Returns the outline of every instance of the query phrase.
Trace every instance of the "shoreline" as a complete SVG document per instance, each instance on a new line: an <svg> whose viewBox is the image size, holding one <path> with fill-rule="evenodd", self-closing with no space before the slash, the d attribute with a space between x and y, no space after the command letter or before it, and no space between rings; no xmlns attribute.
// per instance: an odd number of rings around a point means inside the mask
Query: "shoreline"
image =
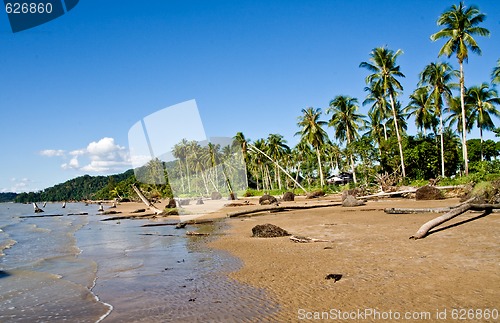
<svg viewBox="0 0 500 323"><path fill-rule="evenodd" d="M444 207L458 204L457 197L443 200L427 201L418 201L406 199L384 199L368 202L365 206L348 208L338 207L304 210L298 210L248 217L232 218L225 221L230 227L218 239L210 243L210 247L226 251L243 261L244 265L240 270L228 274L232 279L266 291L270 297L280 305L281 309L277 316L279 321L295 321L312 317L327 312L329 320L343 312L351 313L358 310L374 309L384 313L391 311L400 313L413 312L429 313L435 321L438 311L464 308L483 309L500 309L500 272L497 267L500 253L497 243L500 218L497 213L473 220L480 214L469 212L447 222L435 229L433 234L421 240L415 241L408 239L425 222L438 216L430 213L398 215L384 214L383 209L387 207ZM275 224L293 234L328 240L333 242L303 243L292 243L288 237L276 238L251 238L251 227L266 223ZM329 273L342 275L339 281L324 279ZM318 200L307 200L314 204Z"/></svg>

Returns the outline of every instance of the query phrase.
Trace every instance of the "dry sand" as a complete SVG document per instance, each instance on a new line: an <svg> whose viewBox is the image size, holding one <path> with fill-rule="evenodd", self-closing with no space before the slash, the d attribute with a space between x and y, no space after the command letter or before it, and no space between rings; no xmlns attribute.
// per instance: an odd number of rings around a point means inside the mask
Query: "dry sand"
<svg viewBox="0 0 500 323"><path fill-rule="evenodd" d="M499 242L500 214L496 213L476 219L481 213L468 212L438 227L427 237L417 241L408 239L424 223L438 215L432 213L399 215L384 214L383 209L387 207L441 207L459 204L458 198L435 201L419 201L392 198L368 202L365 206L349 208L335 207L261 214L253 216L227 219L230 229L209 245L215 248L224 250L241 259L245 265L239 271L231 273L230 277L242 283L265 290L269 298L280 304L280 311L273 317L261 318L266 321L293 322L308 318L319 318L335 321L389 321L411 315L430 321L455 321L455 315L464 315L464 310L475 309L477 314L500 310L500 251ZM251 229L257 224L273 223L293 234L328 240L332 242L300 243L291 242L288 237L276 238L251 238ZM231 212L256 206L225 207L202 218L220 218ZM137 203L123 203L116 208L125 216L134 209L145 207ZM331 197L320 201L299 199L289 204L319 203L332 202ZM341 279L336 282L324 278L329 274L341 274ZM179 220L179 216L154 219L158 221ZM346 315L350 315L350 319L336 320ZM258 200L254 198L249 202L258 204Z"/></svg>

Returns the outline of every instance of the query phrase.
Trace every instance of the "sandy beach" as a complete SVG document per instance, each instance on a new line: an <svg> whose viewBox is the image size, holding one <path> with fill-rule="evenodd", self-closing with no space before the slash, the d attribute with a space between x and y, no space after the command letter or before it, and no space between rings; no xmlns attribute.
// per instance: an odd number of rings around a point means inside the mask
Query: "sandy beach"
<svg viewBox="0 0 500 323"><path fill-rule="evenodd" d="M219 238L209 243L210 247L228 252L243 261L243 267L239 270L229 273L229 277L245 285L264 290L268 298L279 305L278 313L261 320L287 322L313 319L341 321L376 321L399 320L410 315L413 320L453 321L471 309L481 314L500 310L500 258L499 235L500 214L494 213L481 218L481 212L468 212L434 229L426 238L417 241L408 239L424 223L438 215L431 213L396 215L383 213L386 207L409 207L414 208L451 206L460 203L457 198L434 201L416 201L412 199L392 198L367 202L364 206L347 208L339 206L272 213L263 212L254 215L226 219L229 229L221 233ZM292 234L326 240L330 242L294 243L288 237L272 238L253 238L251 229L256 225L267 223L277 225ZM248 201L248 206L224 207L208 215L195 219L224 218L230 212L254 208L258 205L258 198L241 198L238 202ZM339 202L340 196L328 196L322 199L308 200L298 197L295 202L286 202L279 205L300 205ZM122 203L117 209L126 215L134 209L145 207L137 203ZM176 215L152 220L159 222L180 220ZM341 275L340 280L324 279L329 274ZM230 203L226 199L221 206Z"/></svg>
<svg viewBox="0 0 500 323"><path fill-rule="evenodd" d="M324 320L349 316L369 321L388 320L391 310L395 319L398 314L429 316L433 322L438 319L437 312L447 312L446 318L453 321L452 315L461 313L461 309L489 310L500 309L500 248L498 244L499 234L500 214L496 213L464 224L459 224L481 214L469 212L442 225L426 238L417 241L408 239L424 223L438 215L428 214L387 215L382 210L387 207L440 207L458 204L459 199L449 199L437 201L418 201L406 199L386 199L378 201L370 201L364 206L352 208L334 207L306 210L300 210L249 217L228 219L231 229L211 246L225 250L243 260L245 267L229 276L239 281L268 291L271 298L280 304L281 310L275 318L279 321L297 321L322 315ZM251 229L257 224L273 223L293 234L328 240L333 242L299 243L291 242L288 237L276 238L251 238ZM342 274L340 281L324 279L329 274ZM374 316L364 316L371 311Z"/></svg>

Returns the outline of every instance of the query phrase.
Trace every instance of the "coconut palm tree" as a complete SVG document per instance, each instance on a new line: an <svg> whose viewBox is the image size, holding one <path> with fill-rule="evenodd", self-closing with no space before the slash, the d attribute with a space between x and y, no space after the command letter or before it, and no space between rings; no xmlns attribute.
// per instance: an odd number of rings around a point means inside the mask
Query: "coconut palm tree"
<svg viewBox="0 0 500 323"><path fill-rule="evenodd" d="M286 144L286 140L284 140L283 136L279 134L269 134L267 141L267 153L276 163L280 163L284 156L290 152L290 148ZM278 184L278 188L281 190L282 189L280 172L278 167L275 163L275 180Z"/></svg>
<svg viewBox="0 0 500 323"><path fill-rule="evenodd" d="M460 93L462 120L462 129L466 129L465 92L463 65L464 61L468 61L468 53L469 49L474 53L481 54L481 50L473 36L477 35L482 36L489 36L490 33L488 29L478 26L487 17L475 6L466 7L462 1L458 6L454 5L440 16L437 21L437 26L444 26L444 28L429 37L434 41L443 38L447 40L439 52L438 56L445 55L448 57L455 53L460 67L460 76L459 80L460 86ZM465 174L468 175L468 163L466 139L466 131L462 131L462 146L464 161L464 166Z"/></svg>
<svg viewBox="0 0 500 323"><path fill-rule="evenodd" d="M420 85L427 85L432 88L430 97L434 111L439 117L439 122L440 126L439 130L441 147L441 163L442 177L445 177L444 152L443 125L443 105L444 101L452 96L451 89L452 86L451 81L458 76L456 71L447 63L438 62L436 63L431 63L424 68L420 75Z"/></svg>
<svg viewBox="0 0 500 323"><path fill-rule="evenodd" d="M337 140L346 141L348 147L354 141L360 137L358 131L364 124L364 117L360 114L356 113L359 108L357 99L347 96L339 95L329 102L329 107L326 112L332 114L332 117L329 122L328 125L335 129L335 136ZM355 172L355 167L353 154L349 154L354 183L357 183Z"/></svg>
<svg viewBox="0 0 500 323"><path fill-rule="evenodd" d="M366 77L366 84L368 85L378 81L383 90L383 93L389 97L389 102L391 106L393 115L394 128L396 132L398 143L402 173L404 178L406 175L404 164L404 160L401 135L399 131L399 127L397 123L396 108L395 98L398 92L404 89L396 77L405 77L403 73L400 70L400 66L396 64L397 57L403 53L400 49L395 52L384 47L379 47L372 50L370 54L370 62L362 62L359 66L367 69L373 73Z"/></svg>
<svg viewBox="0 0 500 323"><path fill-rule="evenodd" d="M248 143L250 140L246 138L242 132L237 132L235 136L233 138L234 141L233 142L234 145L239 145L240 148L245 162L248 162L248 155L247 157L248 151Z"/></svg>
<svg viewBox="0 0 500 323"><path fill-rule="evenodd" d="M370 108L369 113L371 120L377 120L377 124L383 125L383 130L384 139L387 140L387 130L386 121L391 114L391 110L389 109L384 90L380 82L371 82L370 85L364 88L364 92L368 92L367 96L362 104L364 106L371 103L372 104ZM376 140L380 143L380 137Z"/></svg>
<svg viewBox="0 0 500 323"><path fill-rule="evenodd" d="M488 83L484 83L479 86L474 86L467 89L465 101L467 105L469 105L471 109L471 120L476 122L476 124L480 131L481 147L481 160L484 160L483 151L483 130L495 130L495 125L491 118L492 115L500 118L500 112L495 107L495 105L500 105L500 99L496 90L491 88Z"/></svg>
<svg viewBox="0 0 500 323"><path fill-rule="evenodd" d="M320 177L320 182L321 186L325 186L324 178L321 161L321 156L320 152L321 146L329 141L327 132L322 128L327 125L327 122L319 120L321 113L321 109L317 108L317 109L310 107L302 110L303 115L299 117L298 126L302 129L294 135L300 135L302 140L304 140L313 146L316 151L317 158L318 164L318 170Z"/></svg>
<svg viewBox="0 0 500 323"><path fill-rule="evenodd" d="M497 66L493 69L491 77L492 77L492 83L496 84L500 84L500 58L497 62Z"/></svg>
<svg viewBox="0 0 500 323"><path fill-rule="evenodd" d="M424 86L416 89L410 96L410 100L405 110L409 115L415 117L415 124L417 128L425 134L427 129L435 129L438 123L438 121L430 103L429 88Z"/></svg>
<svg viewBox="0 0 500 323"><path fill-rule="evenodd" d="M381 122L380 118L380 114L375 110L370 110L368 113L368 122L367 120L364 130L369 130L362 135L370 138L377 143L380 158L382 156L381 145L382 140L387 133L385 125Z"/></svg>

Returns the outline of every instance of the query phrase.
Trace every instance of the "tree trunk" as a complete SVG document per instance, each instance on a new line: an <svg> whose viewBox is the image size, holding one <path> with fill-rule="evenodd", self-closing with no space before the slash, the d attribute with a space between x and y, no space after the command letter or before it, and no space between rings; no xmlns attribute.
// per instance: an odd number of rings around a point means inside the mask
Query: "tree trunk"
<svg viewBox="0 0 500 323"><path fill-rule="evenodd" d="M399 134L399 129L398 125L396 112L394 99L392 93L390 93L390 98L393 115L394 123L395 128L397 137L400 155L402 171L402 174L403 178L406 177L404 162L402 146L400 132Z"/></svg>
<svg viewBox="0 0 500 323"><path fill-rule="evenodd" d="M462 147L463 151L464 167L465 174L467 177L468 173L468 155L467 151L466 132L467 132L466 125L466 117L464 97L465 95L464 81L463 66L463 62L459 60L460 70L460 97L461 101L462 119Z"/></svg>
<svg viewBox="0 0 500 323"><path fill-rule="evenodd" d="M260 153L262 154L270 160L290 178L307 194L308 193L306 189L304 188L284 169L276 162L272 159L266 154L263 151L252 145L251 148L256 150Z"/></svg>
<svg viewBox="0 0 500 323"><path fill-rule="evenodd" d="M136 185L132 184L132 187L137 194L146 206L155 212L155 214L161 214L163 211L155 207L153 203L148 200L141 191Z"/></svg>
<svg viewBox="0 0 500 323"><path fill-rule="evenodd" d="M254 213L265 212L269 211L272 212L276 212L289 210L306 209L319 208L328 207L341 206L343 203L331 203L327 204L322 204L300 205L277 206L267 206L259 207L252 209L248 210L244 210L230 213L227 214L227 217L237 217L242 215L246 215Z"/></svg>
<svg viewBox="0 0 500 323"><path fill-rule="evenodd" d="M442 115L442 111L440 111L440 130L441 148L441 171L442 175L441 175L444 179L445 175L445 171L444 152L444 148L443 129L443 124Z"/></svg>
<svg viewBox="0 0 500 323"><path fill-rule="evenodd" d="M319 148L320 147L316 147L316 151L318 162L318 167L320 175L320 180L321 186L322 188L325 184L324 183L324 178L322 169L320 153Z"/></svg>
<svg viewBox="0 0 500 323"><path fill-rule="evenodd" d="M414 235L409 238L411 239L419 239L423 238L427 235L429 230L467 211L471 209L471 204L467 203L463 205L446 213L446 214L440 216L424 224Z"/></svg>
<svg viewBox="0 0 500 323"><path fill-rule="evenodd" d="M482 127L480 126L480 139L481 155L481 161L484 161L483 143L483 136Z"/></svg>

